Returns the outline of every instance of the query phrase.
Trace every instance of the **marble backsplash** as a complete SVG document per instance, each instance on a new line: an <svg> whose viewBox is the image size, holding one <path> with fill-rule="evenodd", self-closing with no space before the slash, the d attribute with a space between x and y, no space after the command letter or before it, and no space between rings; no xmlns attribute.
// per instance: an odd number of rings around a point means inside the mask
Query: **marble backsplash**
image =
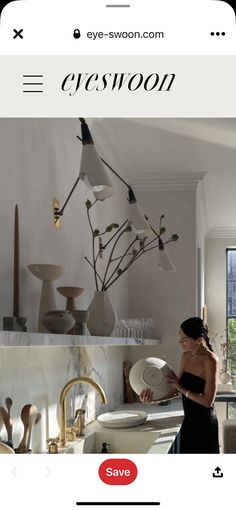
<svg viewBox="0 0 236 510"><path fill-rule="evenodd" d="M46 450L46 438L59 436L59 399L62 388L72 378L85 375L90 377L102 386L106 393L108 403L104 405L100 404L99 396L95 392L92 387L86 384L74 386L67 397L67 417L70 418L75 415L75 409L82 407L86 410L85 420L87 423L95 419L96 415L112 410L123 403L123 361L127 356L126 347L100 346L88 346L84 347L40 347L4 348L0 349L0 393L1 405L5 405L5 397L11 397L13 401L11 412L13 423L13 435L14 447L18 446L23 434L23 426L20 416L22 407L26 404L35 404L42 415L41 421L34 429L32 444L33 452L41 452ZM3 426L0 436L3 441L7 439L5 428Z"/></svg>

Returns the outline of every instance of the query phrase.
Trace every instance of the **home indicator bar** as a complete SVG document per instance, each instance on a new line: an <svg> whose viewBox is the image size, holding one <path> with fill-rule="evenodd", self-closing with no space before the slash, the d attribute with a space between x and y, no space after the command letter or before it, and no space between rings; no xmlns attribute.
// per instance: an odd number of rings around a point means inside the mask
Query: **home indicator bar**
<svg viewBox="0 0 236 510"><path fill-rule="evenodd" d="M95 506L107 506L111 505L116 506L155 506L160 505L160 502L76 502L76 505Z"/></svg>

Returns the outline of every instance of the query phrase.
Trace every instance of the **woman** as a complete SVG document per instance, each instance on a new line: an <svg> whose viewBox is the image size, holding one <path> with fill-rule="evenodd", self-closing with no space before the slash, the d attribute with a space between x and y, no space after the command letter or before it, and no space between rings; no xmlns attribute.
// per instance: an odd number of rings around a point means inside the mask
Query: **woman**
<svg viewBox="0 0 236 510"><path fill-rule="evenodd" d="M179 434L178 438L170 453L178 452L181 453L219 453L218 430L218 422L214 408L214 403L217 387L219 366L218 368L218 358L213 352L208 335L208 329L201 318L197 317L193 317L188 319L181 324L179 334L179 341L184 350L181 362L180 374L179 378L174 372L167 379L182 396L184 415L184 419ZM152 401L152 392L149 388L141 392L140 399L145 403ZM179 445L176 450L177 443Z"/></svg>

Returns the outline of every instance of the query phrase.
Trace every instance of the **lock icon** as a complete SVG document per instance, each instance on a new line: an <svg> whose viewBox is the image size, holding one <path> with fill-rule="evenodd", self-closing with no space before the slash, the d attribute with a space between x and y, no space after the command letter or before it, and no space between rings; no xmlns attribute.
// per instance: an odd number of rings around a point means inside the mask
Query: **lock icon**
<svg viewBox="0 0 236 510"><path fill-rule="evenodd" d="M73 36L75 39L79 39L81 35L80 30L79 29L75 29L73 35Z"/></svg>

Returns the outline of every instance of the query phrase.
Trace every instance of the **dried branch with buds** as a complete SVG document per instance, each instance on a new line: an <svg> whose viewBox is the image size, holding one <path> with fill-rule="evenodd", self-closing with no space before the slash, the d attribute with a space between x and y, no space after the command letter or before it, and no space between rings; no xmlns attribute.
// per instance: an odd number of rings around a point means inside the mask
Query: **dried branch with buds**
<svg viewBox="0 0 236 510"><path fill-rule="evenodd" d="M92 203L89 199L86 202L87 215L92 237L92 259L84 257L93 270L95 282L96 290L107 291L117 280L123 274L142 256L146 253L154 249L158 249L172 242L177 242L179 238L177 234L172 234L164 241L161 236L166 233L166 229L162 224L165 215L161 215L159 222L159 230L158 232L150 225L153 236L146 237L142 237L134 233L132 239L122 255L117 255L119 244L124 235L132 232L131 225L127 219L120 225L116 223L111 223L102 231L93 228L90 212L97 200ZM105 250L107 254L107 257L103 274L99 273L98 268L98 259L103 257Z"/></svg>

